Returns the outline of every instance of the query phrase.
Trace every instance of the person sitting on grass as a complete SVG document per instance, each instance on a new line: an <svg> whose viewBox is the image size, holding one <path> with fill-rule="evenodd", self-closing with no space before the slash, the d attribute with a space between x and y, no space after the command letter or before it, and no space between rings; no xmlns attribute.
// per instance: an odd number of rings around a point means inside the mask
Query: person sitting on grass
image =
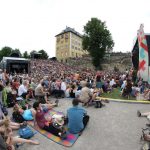
<svg viewBox="0 0 150 150"><path fill-rule="evenodd" d="M19 97L23 97L25 100L29 100L29 92L28 91L29 85L27 80L24 80L22 84L19 86L18 91L18 95Z"/></svg>
<svg viewBox="0 0 150 150"><path fill-rule="evenodd" d="M88 86L86 81L81 81L81 84L82 88L79 96L78 97L78 101L84 104L83 105L83 106L87 106L88 108L89 104L90 104L94 103L92 102L95 101L97 96L102 93L101 89L96 89L98 88L94 89L93 94L91 90L91 89L88 88L87 86Z"/></svg>
<svg viewBox="0 0 150 150"><path fill-rule="evenodd" d="M49 93L44 90L45 83L41 80L37 87L35 89L35 96L38 97L39 100L40 98L42 103L48 103L48 97L47 94ZM42 101L43 101L44 102L42 102Z"/></svg>
<svg viewBox="0 0 150 150"><path fill-rule="evenodd" d="M131 80L127 79L127 82L124 89L123 88L122 95L123 97L127 97L131 95L132 89L132 84Z"/></svg>
<svg viewBox="0 0 150 150"><path fill-rule="evenodd" d="M63 117L63 116L58 117L54 117L54 118L53 120L50 116L46 117L45 116L45 112L43 111L45 108L49 109L53 108L51 107L53 106L49 107L46 106L50 104L46 104L42 105L40 102L36 102L33 104L33 108L36 110L36 114L35 119L37 124L40 128L49 132L55 135L56 136L60 136L58 137L64 138L64 135L65 131L63 127L64 122Z"/></svg>
<svg viewBox="0 0 150 150"><path fill-rule="evenodd" d="M82 87L79 98L77 99L82 103L83 103L84 106L88 106L88 105L90 102L91 101L94 99L92 97L93 95L91 91L87 86L87 82L86 81L82 81L80 82Z"/></svg>
<svg viewBox="0 0 150 150"><path fill-rule="evenodd" d="M149 88L145 88L144 93L144 98L145 100L149 100L150 102L150 89Z"/></svg>
<svg viewBox="0 0 150 150"><path fill-rule="evenodd" d="M79 102L77 98L76 98L74 99L73 99L72 103L73 107L69 108L67 111L68 128L70 132L74 134L79 133L82 131L83 131L87 124L89 120L89 116L87 114L86 110L81 107L78 106Z"/></svg>

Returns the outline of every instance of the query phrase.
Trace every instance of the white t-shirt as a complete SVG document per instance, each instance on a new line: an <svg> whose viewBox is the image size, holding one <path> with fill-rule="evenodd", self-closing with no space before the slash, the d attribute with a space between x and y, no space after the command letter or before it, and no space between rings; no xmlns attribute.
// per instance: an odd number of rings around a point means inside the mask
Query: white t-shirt
<svg viewBox="0 0 150 150"><path fill-rule="evenodd" d="M62 82L61 85L61 90L66 91L66 86L65 82Z"/></svg>
<svg viewBox="0 0 150 150"><path fill-rule="evenodd" d="M27 88L22 84L23 85L20 85L18 90L18 94L20 97L23 93L27 93Z"/></svg>

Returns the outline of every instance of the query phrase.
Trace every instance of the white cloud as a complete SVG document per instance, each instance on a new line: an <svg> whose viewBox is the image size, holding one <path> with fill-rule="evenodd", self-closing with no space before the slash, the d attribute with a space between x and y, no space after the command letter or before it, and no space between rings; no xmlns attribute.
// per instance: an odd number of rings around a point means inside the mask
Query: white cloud
<svg viewBox="0 0 150 150"><path fill-rule="evenodd" d="M131 51L132 46L134 38L139 27L140 23L144 23L144 29L146 33L150 32L149 25L150 27L150 9L149 11L150 1L148 0L126 0L122 1L118 0L70 0L12 0L0 0L0 23L1 21L0 30L0 48L5 46L9 46L13 48L19 48L22 52L26 51L45 49L50 56L55 56L55 35L61 32L67 26L74 28L79 32L82 33L83 27L88 21L92 17L96 17L106 22L108 28L112 34L115 44L114 51Z"/></svg>

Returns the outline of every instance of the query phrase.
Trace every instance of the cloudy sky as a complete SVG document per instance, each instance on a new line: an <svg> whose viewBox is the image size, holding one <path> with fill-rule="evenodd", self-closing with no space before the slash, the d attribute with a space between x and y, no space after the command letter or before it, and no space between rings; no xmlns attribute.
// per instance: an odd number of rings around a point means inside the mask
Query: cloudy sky
<svg viewBox="0 0 150 150"><path fill-rule="evenodd" d="M121 52L131 51L133 44L134 39L141 23L145 24L144 25L144 29L145 33L150 33L150 0L0 0L0 49L5 46L13 47L13 49L18 48L22 52L26 51L39 50L43 49L47 52L50 57L55 56L55 35L59 33L63 30L68 26L83 34L83 27L92 17L96 17L102 21L106 21L106 25L110 31L115 42L114 51L123 51Z"/></svg>

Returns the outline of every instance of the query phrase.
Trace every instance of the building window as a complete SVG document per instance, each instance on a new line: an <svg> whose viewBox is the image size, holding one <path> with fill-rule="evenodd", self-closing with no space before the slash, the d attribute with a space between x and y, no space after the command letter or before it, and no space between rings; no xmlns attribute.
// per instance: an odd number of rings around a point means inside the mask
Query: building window
<svg viewBox="0 0 150 150"><path fill-rule="evenodd" d="M72 52L72 57L74 57L74 52Z"/></svg>
<svg viewBox="0 0 150 150"><path fill-rule="evenodd" d="M70 41L73 43L71 44L74 44L74 40Z"/></svg>
<svg viewBox="0 0 150 150"><path fill-rule="evenodd" d="M65 34L65 39L68 39L68 34Z"/></svg>
<svg viewBox="0 0 150 150"><path fill-rule="evenodd" d="M59 39L61 38L57 37L57 43L61 40Z"/></svg>
<svg viewBox="0 0 150 150"><path fill-rule="evenodd" d="M65 37L64 36L62 33L61 38L61 39Z"/></svg>
<svg viewBox="0 0 150 150"><path fill-rule="evenodd" d="M59 50L59 47L57 47L57 50Z"/></svg>
<svg viewBox="0 0 150 150"><path fill-rule="evenodd" d="M66 49L69 47L67 43L66 45Z"/></svg>
<svg viewBox="0 0 150 150"><path fill-rule="evenodd" d="M74 49L74 46L72 44L72 49Z"/></svg>

